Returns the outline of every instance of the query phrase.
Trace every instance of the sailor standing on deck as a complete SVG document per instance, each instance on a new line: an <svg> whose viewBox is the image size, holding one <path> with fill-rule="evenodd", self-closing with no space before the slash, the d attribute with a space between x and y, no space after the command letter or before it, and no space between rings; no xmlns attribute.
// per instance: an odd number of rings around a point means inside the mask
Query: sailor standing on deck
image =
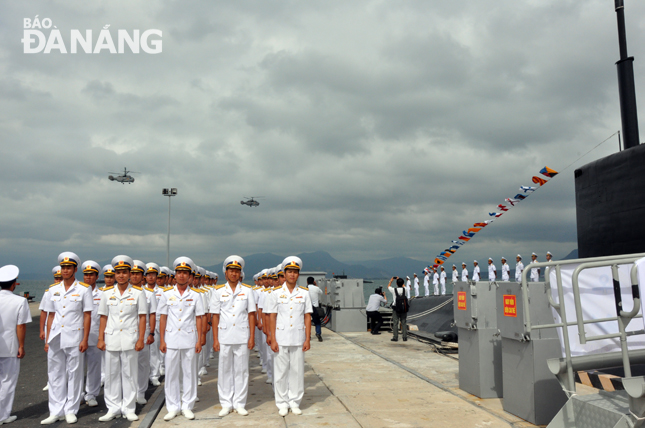
<svg viewBox="0 0 645 428"><path fill-rule="evenodd" d="M88 348L86 354L87 373L85 389L85 401L89 407L94 407L99 406L96 398L100 393L101 385L102 363L102 356L103 352L97 347L98 343L99 327L100 316L98 313L99 304L101 299L102 291L95 285L101 268L96 262L90 260L84 262L81 266L85 283L91 286L92 290L92 297L93 305L90 332L88 343Z"/></svg>
<svg viewBox="0 0 645 428"><path fill-rule="evenodd" d="M271 348L276 353L274 359L274 388L276 404L280 416L287 416L290 407L294 415L301 415L300 404L304 394L304 353L310 349L311 315L313 311L309 294L305 288L296 286L302 264L301 258L291 256L284 259L282 266L286 281L281 288L272 292L265 310L270 315L270 328L272 332L272 339Z"/></svg>
<svg viewBox="0 0 645 428"><path fill-rule="evenodd" d="M459 281L459 274L456 265L453 264L452 269L452 280L453 284Z"/></svg>
<svg viewBox="0 0 645 428"><path fill-rule="evenodd" d="M444 266L442 264L441 269L440 278L441 294L441 295L445 295L446 293L446 282L447 274L446 274Z"/></svg>
<svg viewBox="0 0 645 428"><path fill-rule="evenodd" d="M199 294L190 288L191 274L196 266L189 257L179 257L174 262L176 285L165 289L158 306L160 337L160 352L165 355L166 378L165 383L166 408L169 412L163 417L166 422L179 415L180 410L186 419L194 419L193 409L197 396L197 355L202 351L201 340L202 333L201 329L204 312L201 298Z"/></svg>
<svg viewBox="0 0 645 428"><path fill-rule="evenodd" d="M497 280L497 270L492 258L488 258L488 281L493 282Z"/></svg>
<svg viewBox="0 0 645 428"><path fill-rule="evenodd" d="M419 297L419 281L418 277L416 273L414 273L414 283L415 297Z"/></svg>
<svg viewBox="0 0 645 428"><path fill-rule="evenodd" d="M324 318L324 312L320 305L320 301L323 295L322 290L318 287L314 277L307 277L307 286L313 309L312 316L315 326L316 336L319 342L323 342L322 333L322 321ZM418 298L418 280L415 273L415 289Z"/></svg>
<svg viewBox="0 0 645 428"><path fill-rule="evenodd" d="M407 281L406 282L405 288L406 296L409 300L411 296L411 281L409 276L406 276Z"/></svg>
<svg viewBox="0 0 645 428"><path fill-rule="evenodd" d="M159 350L160 342L159 338L160 336L158 315L157 314L155 325L155 340L151 346L150 344L150 364L151 368L150 373L150 381L153 386L160 386L159 377L163 374L162 370L164 367L164 357ZM169 280L169 276L171 272L169 268L165 266L162 266L156 280L155 293L156 303L158 307L162 294L166 285Z"/></svg>
<svg viewBox="0 0 645 428"><path fill-rule="evenodd" d="M114 258L111 263L115 270L116 286L104 289L98 311L101 316L98 348L106 352L105 365L105 378L104 397L108 412L98 420L103 422L113 420L122 414L131 422L139 419L135 413L138 384L138 352L143 349L146 333L146 320L148 312L145 294L142 287L130 285L131 268L142 269L146 266L139 262L135 263L129 256L119 255Z"/></svg>
<svg viewBox="0 0 645 428"><path fill-rule="evenodd" d="M472 279L474 281L480 281L480 268L479 268L477 260L474 260L474 265Z"/></svg>
<svg viewBox="0 0 645 428"><path fill-rule="evenodd" d="M44 310L45 304L50 298L49 293L49 287L44 293L39 306L40 314L40 318L39 322L40 326L40 339L46 341L46 329L49 313ZM54 278L54 283L50 287L59 283L63 280L60 266L56 266L52 269L52 273ZM49 384L48 381L46 385L43 389L43 391L47 391L49 388Z"/></svg>
<svg viewBox="0 0 645 428"><path fill-rule="evenodd" d="M76 415L78 411L83 394L84 362L84 352L87 350L91 324L92 302L92 294L88 285L76 281L75 274L80 263L80 258L72 252L62 252L58 258L63 278L62 282L49 288L49 299L45 305L45 311L49 313L47 329L47 344L45 348L48 354L49 404L50 417L40 421L44 426L64 419L69 423L75 423L77 419Z"/></svg>
<svg viewBox="0 0 645 428"><path fill-rule="evenodd" d="M14 422L18 417L10 415L13 404L15 391L20 370L20 361L25 355L24 345L26 333L26 323L32 321L27 301L24 297L16 296L13 292L18 284L17 279L19 272L18 266L8 265L0 268L0 425Z"/></svg>
<svg viewBox="0 0 645 428"><path fill-rule="evenodd" d="M552 253L549 251L547 251L546 256L546 261L548 262L552 261Z"/></svg>
<svg viewBox="0 0 645 428"><path fill-rule="evenodd" d="M429 296L430 294L429 286L430 282L430 278L429 271L427 270L425 270L424 275L424 280L425 296Z"/></svg>
<svg viewBox="0 0 645 428"><path fill-rule="evenodd" d="M155 333L157 302L155 292L156 278L160 269L156 263L149 263L142 266L141 267L145 274L145 283L140 283L145 296L148 312L146 319L144 348L138 352L138 380L137 403L142 404L148 403L145 397L151 375L151 367L150 363L152 346L155 341ZM140 265L140 261L134 260L135 267Z"/></svg>
<svg viewBox="0 0 645 428"><path fill-rule="evenodd" d="M109 287L113 287L116 283L114 267L110 264L103 266L102 270L105 286L100 290L103 291ZM101 352L101 386L105 385L104 384L105 376L105 352ZM100 320L99 323L100 326Z"/></svg>
<svg viewBox="0 0 645 428"><path fill-rule="evenodd" d="M524 266L521 260L523 260L522 259L521 255L517 254L516 259L515 280L518 284L521 280L522 273L524 269Z"/></svg>
<svg viewBox="0 0 645 428"><path fill-rule="evenodd" d="M531 268L530 275L530 281L533 282L537 282L539 281L540 273L540 268ZM538 263L537 258L537 254L533 252L531 257L532 259L530 263L528 264L533 264Z"/></svg>
<svg viewBox="0 0 645 428"><path fill-rule="evenodd" d="M434 291L434 295L439 295L439 274L436 268L433 268L433 281ZM397 296L394 296L394 300L395 298Z"/></svg>
<svg viewBox="0 0 645 428"><path fill-rule="evenodd" d="M509 266L505 257L502 257L501 260L502 266L501 270L502 270L501 280L507 283L510 279L510 266Z"/></svg>
<svg viewBox="0 0 645 428"><path fill-rule="evenodd" d="M467 266L465 262L462 262L462 266L461 279L462 282L467 282L468 280L469 274L467 268Z"/></svg>
<svg viewBox="0 0 645 428"><path fill-rule="evenodd" d="M248 394L249 368L249 351L254 347L255 321L255 314L256 308L252 288L245 284L240 283L241 272L244 266L244 261L242 257L234 255L228 257L224 262L223 269L227 282L217 287L211 298L210 307L213 323L213 346L215 351L219 353L218 376L218 388L219 398L222 409L219 413L220 418L226 415L234 408L240 416L249 415L245 408Z"/></svg>

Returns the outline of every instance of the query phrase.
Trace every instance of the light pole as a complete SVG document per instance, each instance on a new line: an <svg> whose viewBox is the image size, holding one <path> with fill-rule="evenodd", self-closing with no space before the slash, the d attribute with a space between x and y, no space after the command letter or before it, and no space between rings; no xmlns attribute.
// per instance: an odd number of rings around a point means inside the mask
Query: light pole
<svg viewBox="0 0 645 428"><path fill-rule="evenodd" d="M167 261L166 266L170 267L169 259L170 237L170 224L171 202L171 197L176 196L177 194L177 188L165 188L163 189L162 190L162 194L169 197L168 202L169 200L168 222L167 248Z"/></svg>

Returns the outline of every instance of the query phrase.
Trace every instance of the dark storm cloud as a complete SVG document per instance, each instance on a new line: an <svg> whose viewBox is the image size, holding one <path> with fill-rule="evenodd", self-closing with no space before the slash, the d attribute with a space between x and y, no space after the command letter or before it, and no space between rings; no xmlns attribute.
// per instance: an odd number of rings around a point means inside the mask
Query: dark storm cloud
<svg viewBox="0 0 645 428"><path fill-rule="evenodd" d="M49 268L59 251L74 250L83 258L104 260L123 252L144 260L164 261L169 201L160 194L163 187L178 187L179 195L172 200L172 255L187 254L203 265L215 264L231 253L326 251L341 259L355 260L407 256L429 261L471 224L483 220L545 165L561 170L619 128L615 66L618 56L614 10L603 1L453 2L301 2L260 0L233 2L50 2L6 3L1 6L0 53L4 59L0 75L0 194L3 259ZM595 150L484 230L455 256L460 260L550 250L562 257L576 246L573 177L574 167L616 151L615 139ZM67 39L70 29L162 29L162 54L22 54L22 18L51 16ZM630 53L636 57L637 99L645 99L645 85L639 82L645 56L644 5L630 1L627 11ZM109 181L106 176L125 167L138 172L131 186ZM258 209L239 205L243 196L264 196Z"/></svg>

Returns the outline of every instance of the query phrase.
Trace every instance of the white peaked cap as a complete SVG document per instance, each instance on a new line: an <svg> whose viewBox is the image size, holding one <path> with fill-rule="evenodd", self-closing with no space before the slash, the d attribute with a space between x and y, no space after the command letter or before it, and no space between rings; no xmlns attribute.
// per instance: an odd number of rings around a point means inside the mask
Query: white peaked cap
<svg viewBox="0 0 645 428"><path fill-rule="evenodd" d="M299 257L293 256L288 256L283 260L282 265L282 269L283 271L287 269L294 269L301 270L302 268L302 261Z"/></svg>
<svg viewBox="0 0 645 428"><path fill-rule="evenodd" d="M138 272L145 273L146 271L146 266L144 262L140 260L133 260L133 263L131 271L134 272Z"/></svg>
<svg viewBox="0 0 645 428"><path fill-rule="evenodd" d="M177 269L184 270L188 269L192 272L194 272L195 268L195 266L194 262L190 258L182 256L183 257L178 257L173 263L173 268L176 272Z"/></svg>
<svg viewBox="0 0 645 428"><path fill-rule="evenodd" d="M76 266L80 265L80 258L75 253L71 252L62 252L58 257L59 266L60 265L72 265Z"/></svg>
<svg viewBox="0 0 645 428"><path fill-rule="evenodd" d="M223 273L225 273L227 268L232 268L236 269L243 270L245 263L243 258L239 256L235 255L233 255L226 258L223 264Z"/></svg>
<svg viewBox="0 0 645 428"><path fill-rule="evenodd" d="M89 260L84 262L81 266L81 271L84 273L89 273L93 272L99 274L100 271L101 273L101 267L95 261Z"/></svg>
<svg viewBox="0 0 645 428"><path fill-rule="evenodd" d="M115 270L121 268L126 268L132 269L134 263L132 259L126 255L119 255L115 257L114 257L111 264L114 268Z"/></svg>
<svg viewBox="0 0 645 428"><path fill-rule="evenodd" d="M61 269L61 267L59 266L55 266L52 270L52 274L55 276L62 276Z"/></svg>
<svg viewBox="0 0 645 428"><path fill-rule="evenodd" d="M103 265L102 272L105 275L113 275L115 274L115 270L111 264L108 264L104 266Z"/></svg>
<svg viewBox="0 0 645 428"><path fill-rule="evenodd" d="M149 273L155 273L159 274L160 272L160 267L156 263L150 262L145 265L146 267L146 274Z"/></svg>
<svg viewBox="0 0 645 428"><path fill-rule="evenodd" d="M19 269L17 266L13 265L6 265L0 268L0 282L9 282L13 281L18 278L19 273Z"/></svg>

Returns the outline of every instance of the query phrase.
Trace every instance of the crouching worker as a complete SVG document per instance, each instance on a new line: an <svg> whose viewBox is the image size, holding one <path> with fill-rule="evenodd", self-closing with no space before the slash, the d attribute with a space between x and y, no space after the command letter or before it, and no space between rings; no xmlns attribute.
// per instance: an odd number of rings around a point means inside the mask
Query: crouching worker
<svg viewBox="0 0 645 428"><path fill-rule="evenodd" d="M294 415L301 415L300 404L304 394L304 353L310 349L312 303L307 288L296 286L302 264L302 260L297 257L291 256L284 259L282 265L286 282L280 287L266 297L268 301L265 307L265 312L270 315L270 327L271 349L276 353L274 357L274 388L276 404L280 416L287 416L290 407Z"/></svg>

